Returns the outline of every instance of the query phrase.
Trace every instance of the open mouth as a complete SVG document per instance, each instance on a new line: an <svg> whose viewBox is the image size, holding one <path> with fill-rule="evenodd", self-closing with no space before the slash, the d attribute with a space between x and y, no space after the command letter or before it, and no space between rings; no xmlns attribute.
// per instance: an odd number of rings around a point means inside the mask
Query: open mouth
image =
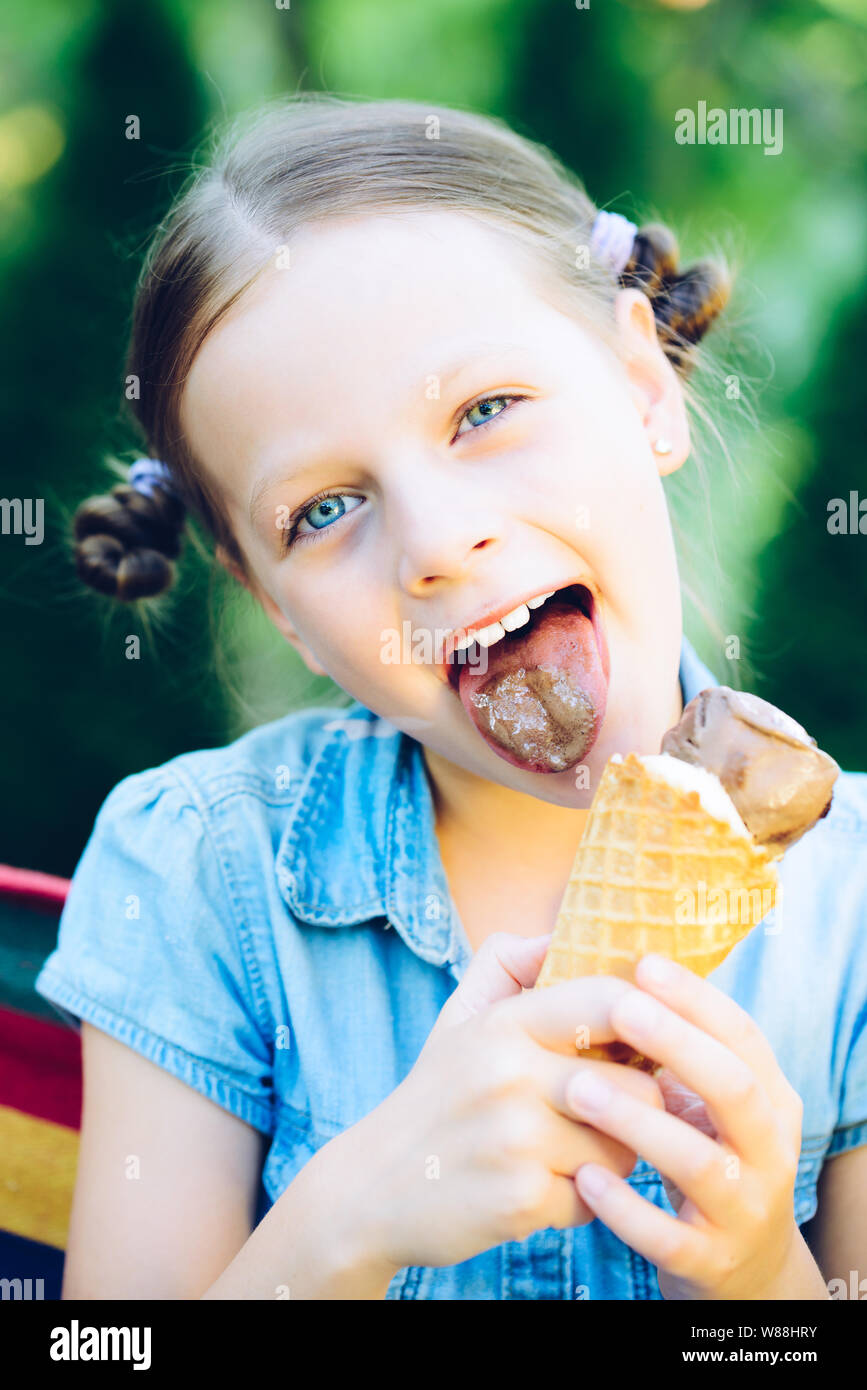
<svg viewBox="0 0 867 1390"><path fill-rule="evenodd" d="M454 690L458 691L462 670L467 667L482 668L486 666L487 656L498 643L521 638L537 627L555 603L564 603L580 612L591 622L607 676L608 654L595 597L589 587L582 583L572 583L531 599L505 616L505 620L480 629L482 636L481 643L474 636L445 644L445 664L449 683ZM522 616L521 609L527 609L526 614Z"/></svg>
<svg viewBox="0 0 867 1390"><path fill-rule="evenodd" d="M609 674L608 651L598 603L590 586L580 581L538 595L481 628L456 630L445 650L447 677L480 735L494 751L512 765L538 772L562 772L578 764L596 741L605 713Z"/></svg>

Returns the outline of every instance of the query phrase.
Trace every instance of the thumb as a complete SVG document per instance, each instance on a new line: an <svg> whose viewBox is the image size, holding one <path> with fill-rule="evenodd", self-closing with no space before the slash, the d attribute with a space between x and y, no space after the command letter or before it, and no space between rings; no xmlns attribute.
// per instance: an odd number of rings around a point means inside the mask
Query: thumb
<svg viewBox="0 0 867 1390"><path fill-rule="evenodd" d="M523 937L517 934L495 932L488 937L472 958L464 976L440 1012L432 1033L443 1027L452 1027L499 1001L521 993L523 989L534 985L552 937L552 932L540 937Z"/></svg>

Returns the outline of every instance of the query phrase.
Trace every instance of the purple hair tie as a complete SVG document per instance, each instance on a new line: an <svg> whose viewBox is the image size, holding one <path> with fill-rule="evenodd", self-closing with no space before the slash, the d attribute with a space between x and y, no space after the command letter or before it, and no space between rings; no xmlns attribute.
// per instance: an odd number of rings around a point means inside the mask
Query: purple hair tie
<svg viewBox="0 0 867 1390"><path fill-rule="evenodd" d="M590 251L599 260L608 265L617 278L621 275L631 256L634 240L638 230L636 225L620 214L601 211L596 216L591 234Z"/></svg>
<svg viewBox="0 0 867 1390"><path fill-rule="evenodd" d="M168 466L158 459L143 458L134 462L130 468L128 479L129 485L144 495L154 497L154 485L159 485L165 491L179 501L182 500Z"/></svg>

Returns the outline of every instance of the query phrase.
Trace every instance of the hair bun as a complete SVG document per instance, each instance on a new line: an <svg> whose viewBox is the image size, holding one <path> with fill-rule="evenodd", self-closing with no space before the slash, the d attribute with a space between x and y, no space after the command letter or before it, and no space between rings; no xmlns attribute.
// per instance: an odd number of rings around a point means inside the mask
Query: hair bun
<svg viewBox="0 0 867 1390"><path fill-rule="evenodd" d="M651 224L639 229L634 240L631 257L621 277L621 282L643 290L650 300L663 347L675 366L685 373L690 368L690 349L700 340L727 303L731 292L731 279L725 267L711 260L698 262L681 272L678 268L679 248L674 234L662 224Z"/></svg>
<svg viewBox="0 0 867 1390"><path fill-rule="evenodd" d="M117 484L108 494L91 497L80 505L74 516L75 558L77 574L87 585L120 601L131 601L157 595L170 588L174 580L174 561L181 552L186 511L180 500L157 485L149 496L126 484Z"/></svg>

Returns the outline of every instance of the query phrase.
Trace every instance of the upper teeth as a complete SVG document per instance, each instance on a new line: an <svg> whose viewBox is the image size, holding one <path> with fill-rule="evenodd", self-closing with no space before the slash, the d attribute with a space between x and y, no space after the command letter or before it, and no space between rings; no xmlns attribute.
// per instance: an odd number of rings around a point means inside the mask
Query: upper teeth
<svg viewBox="0 0 867 1390"><path fill-rule="evenodd" d="M466 636L454 644L454 650L462 650L474 640L482 647L488 647L504 637L506 633L516 630L529 621L530 610L538 608L556 591L549 591L527 601L505 615L498 621L483 628L469 632Z"/></svg>
<svg viewBox="0 0 867 1390"><path fill-rule="evenodd" d="M499 622L506 631L511 631L515 630L526 623L529 620L530 604L521 604L514 610L504 616ZM532 600L532 605L537 607L537 600Z"/></svg>

